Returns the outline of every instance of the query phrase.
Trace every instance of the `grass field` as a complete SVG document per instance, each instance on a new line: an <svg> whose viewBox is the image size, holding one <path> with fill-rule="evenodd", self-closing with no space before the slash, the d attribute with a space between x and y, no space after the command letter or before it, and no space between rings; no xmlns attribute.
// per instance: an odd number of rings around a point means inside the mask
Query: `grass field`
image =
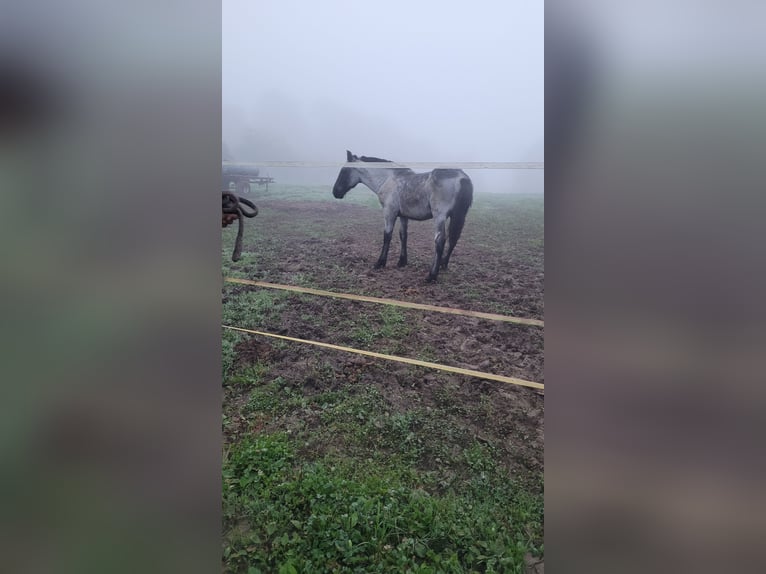
<svg viewBox="0 0 766 574"><path fill-rule="evenodd" d="M530 561L543 559L543 397L534 390L223 330L224 412L223 523L223 567L226 572L260 573L375 572L528 572ZM388 269L372 271L382 237L381 211L373 194L360 186L341 201L333 199L328 188L273 185L267 192L256 189L251 196L261 210L257 218L246 221L244 257L235 264L230 259L236 229L225 229L222 251L223 275L543 319L543 196L477 195L449 269L434 286L423 283L433 250L430 222L410 224L410 265L397 270L398 238L392 244ZM223 289L223 324L227 324L497 373L543 382L543 349L541 328L226 284Z"/></svg>

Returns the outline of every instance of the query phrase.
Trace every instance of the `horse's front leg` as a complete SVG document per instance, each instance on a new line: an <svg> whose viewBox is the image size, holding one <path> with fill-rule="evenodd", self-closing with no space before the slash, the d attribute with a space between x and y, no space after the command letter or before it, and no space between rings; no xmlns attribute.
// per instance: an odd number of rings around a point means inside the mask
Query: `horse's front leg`
<svg viewBox="0 0 766 574"><path fill-rule="evenodd" d="M391 240L396 220L396 214L392 215L386 214L384 222L385 223L383 245L379 258L374 266L375 269L379 269L386 266L387 259Z"/></svg>
<svg viewBox="0 0 766 574"><path fill-rule="evenodd" d="M435 218L435 226L436 230L435 237L435 255L430 272L427 278L427 282L435 282L437 278L442 260L446 240L445 217Z"/></svg>
<svg viewBox="0 0 766 574"><path fill-rule="evenodd" d="M408 219L400 216L399 218L400 222L399 234L400 234L401 247L400 256L397 265L398 267L402 267L407 265L407 241L408 223Z"/></svg>

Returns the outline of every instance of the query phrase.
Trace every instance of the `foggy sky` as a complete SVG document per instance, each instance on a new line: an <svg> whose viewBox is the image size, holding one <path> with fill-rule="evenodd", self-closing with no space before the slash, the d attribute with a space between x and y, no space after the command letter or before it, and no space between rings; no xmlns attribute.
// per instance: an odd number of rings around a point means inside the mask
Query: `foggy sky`
<svg viewBox="0 0 766 574"><path fill-rule="evenodd" d="M344 161L345 150L401 161L543 161L544 96L543 3L515 0L439 1L407 1L371 2L280 0L260 1L224 0L223 9L222 84L223 139L234 161L280 160ZM478 173L476 169L470 175L476 180L512 182L517 191L542 191L542 171ZM277 179L331 184L337 170L304 169L296 173L270 169Z"/></svg>

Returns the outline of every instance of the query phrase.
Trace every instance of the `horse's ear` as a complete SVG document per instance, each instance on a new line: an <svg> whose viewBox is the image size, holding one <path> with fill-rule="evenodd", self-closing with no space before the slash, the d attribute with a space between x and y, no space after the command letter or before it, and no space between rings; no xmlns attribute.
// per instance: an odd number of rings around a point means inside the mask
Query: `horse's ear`
<svg viewBox="0 0 766 574"><path fill-rule="evenodd" d="M352 162L356 160L357 159L355 155L353 154L348 150L347 151L347 162Z"/></svg>

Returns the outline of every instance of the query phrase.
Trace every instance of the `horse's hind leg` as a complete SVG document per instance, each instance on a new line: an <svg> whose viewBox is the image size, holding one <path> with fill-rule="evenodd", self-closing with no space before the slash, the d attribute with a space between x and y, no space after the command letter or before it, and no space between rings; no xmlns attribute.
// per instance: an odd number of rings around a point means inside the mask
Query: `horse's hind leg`
<svg viewBox="0 0 766 574"><path fill-rule="evenodd" d="M442 269L447 270L452 253L461 235L464 225L466 217L466 213L460 211L456 211L450 216L449 229L449 243L446 254L442 262Z"/></svg>
<svg viewBox="0 0 766 574"><path fill-rule="evenodd" d="M427 278L427 282L435 282L438 275L442 260L445 243L446 242L445 217L441 217L436 221L435 248L435 255L430 272Z"/></svg>
<svg viewBox="0 0 766 574"><path fill-rule="evenodd" d="M400 256L397 265L398 267L402 267L407 265L407 243L408 223L408 219L400 216L399 218L400 222L399 235L400 235L401 247Z"/></svg>
<svg viewBox="0 0 766 574"><path fill-rule="evenodd" d="M441 267L444 271L448 269L449 261L460 234L460 229L456 233L457 223L454 217L450 217L450 219L448 231L449 239L447 247L447 251L442 260ZM462 225L460 225L461 229Z"/></svg>
<svg viewBox="0 0 766 574"><path fill-rule="evenodd" d="M396 220L396 214L392 217L387 214L384 221L385 223L383 245L380 255L374 267L377 270L386 266L387 259L391 240Z"/></svg>
<svg viewBox="0 0 766 574"><path fill-rule="evenodd" d="M452 253L461 235L465 222L467 213L473 198L473 187L471 182L468 178L460 180L460 187L450 216L449 231L449 245L445 256L442 262L443 269L447 269Z"/></svg>

